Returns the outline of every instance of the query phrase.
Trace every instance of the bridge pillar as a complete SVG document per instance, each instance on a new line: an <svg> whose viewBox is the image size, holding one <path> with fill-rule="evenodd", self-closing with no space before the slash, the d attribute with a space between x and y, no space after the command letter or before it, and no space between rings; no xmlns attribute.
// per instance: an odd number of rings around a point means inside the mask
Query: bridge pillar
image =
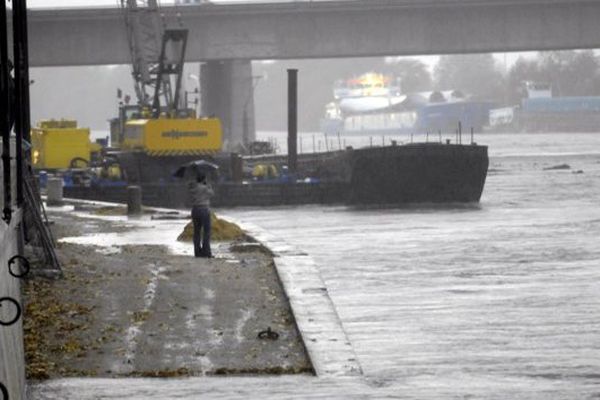
<svg viewBox="0 0 600 400"><path fill-rule="evenodd" d="M201 82L201 114L209 116L214 115L220 119L222 124L224 145L226 150L239 151L250 142L255 140L255 121L254 108L253 81L251 61L247 60L234 60L230 61L212 61L201 64L200 76Z"/></svg>

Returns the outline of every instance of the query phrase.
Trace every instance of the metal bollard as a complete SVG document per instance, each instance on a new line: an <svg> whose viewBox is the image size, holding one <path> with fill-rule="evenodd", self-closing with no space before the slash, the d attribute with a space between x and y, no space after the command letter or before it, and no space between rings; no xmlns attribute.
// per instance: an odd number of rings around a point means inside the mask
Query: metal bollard
<svg viewBox="0 0 600 400"><path fill-rule="evenodd" d="M127 211L128 215L140 215L142 212L142 190L140 186L127 186Z"/></svg>
<svg viewBox="0 0 600 400"><path fill-rule="evenodd" d="M62 205L63 201L63 180L60 178L49 178L47 184L47 205L51 206L55 206Z"/></svg>
<svg viewBox="0 0 600 400"><path fill-rule="evenodd" d="M243 159L240 154L235 153L231 153L230 158L230 167L231 177L233 181L238 183L243 181L243 163L244 163Z"/></svg>

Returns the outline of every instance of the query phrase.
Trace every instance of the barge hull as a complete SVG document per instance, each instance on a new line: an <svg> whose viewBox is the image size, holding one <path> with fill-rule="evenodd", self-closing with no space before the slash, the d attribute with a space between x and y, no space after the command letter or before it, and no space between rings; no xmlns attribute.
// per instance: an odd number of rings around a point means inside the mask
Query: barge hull
<svg viewBox="0 0 600 400"><path fill-rule="evenodd" d="M411 203L434 203L479 202L486 178L489 161L486 146L420 143L416 144L361 149L308 155L298 160L300 173L317 172L317 179L309 182L278 182L220 183L216 188L216 194L211 203L217 207L295 205L310 204L397 205ZM183 182L161 183L142 183L143 203L150 206L181 208L189 206L187 188ZM127 191L125 187L65 187L64 192L66 197L115 202L127 202ZM280 166L286 163L286 157L276 156L257 160L262 163L269 162Z"/></svg>
<svg viewBox="0 0 600 400"><path fill-rule="evenodd" d="M452 202L479 202L483 189L489 164L487 146L464 145L416 144L408 145L356 150L352 156L351 195L353 203L366 204L395 204L431 202L435 203Z"/></svg>

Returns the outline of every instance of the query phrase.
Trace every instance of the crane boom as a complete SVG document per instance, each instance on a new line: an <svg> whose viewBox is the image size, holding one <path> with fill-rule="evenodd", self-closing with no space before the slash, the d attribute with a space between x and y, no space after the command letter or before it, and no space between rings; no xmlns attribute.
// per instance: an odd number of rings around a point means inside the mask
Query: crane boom
<svg viewBox="0 0 600 400"><path fill-rule="evenodd" d="M127 36L130 53L132 61L132 73L138 104L143 107L150 107L152 99L149 93L152 91L156 81L153 75L160 53L160 42L162 35L162 28L160 14L157 0L120 0L120 4L124 13Z"/></svg>
<svg viewBox="0 0 600 400"><path fill-rule="evenodd" d="M176 113L179 109L179 98L187 38L187 29L166 29L163 23L158 0L120 0L121 7L124 12L128 43L132 61L132 72L135 90L139 106L152 111L153 117L158 117L161 112Z"/></svg>

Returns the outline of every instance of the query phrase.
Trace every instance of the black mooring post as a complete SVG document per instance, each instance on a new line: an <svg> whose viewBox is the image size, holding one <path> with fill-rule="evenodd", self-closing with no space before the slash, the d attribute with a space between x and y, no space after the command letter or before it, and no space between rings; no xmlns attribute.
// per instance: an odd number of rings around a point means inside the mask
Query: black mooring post
<svg viewBox="0 0 600 400"><path fill-rule="evenodd" d="M30 119L28 57L27 28L26 15L27 11L26 0L13 0L13 30L15 73L15 123L16 145L16 152L17 200L17 204L20 208L24 203L23 180L24 175L23 148L23 139L30 141ZM31 159L27 154L26 159Z"/></svg>
<svg viewBox="0 0 600 400"><path fill-rule="evenodd" d="M3 181L4 197L3 218L5 222L9 223L12 217L11 198L11 177L10 154L10 123L11 117L10 115L13 111L11 106L9 109L10 103L9 84L10 80L9 71L9 65L7 41L7 20L6 3L4 0L0 0L0 132L2 135L2 149Z"/></svg>
<svg viewBox="0 0 600 400"><path fill-rule="evenodd" d="M298 69L288 69L288 145L288 165L289 173L293 176L295 176L297 171L297 77Z"/></svg>
<svg viewBox="0 0 600 400"><path fill-rule="evenodd" d="M21 25L21 44L23 59L23 69L21 79L23 87L23 91L24 117L24 124L23 139L25 140L31 145L31 132L30 86L32 82L29 75L29 64L28 41L28 29L27 6L27 0L20 0L21 9L20 16L22 22ZM25 152L28 162L31 160L31 146L29 146L29 149Z"/></svg>

